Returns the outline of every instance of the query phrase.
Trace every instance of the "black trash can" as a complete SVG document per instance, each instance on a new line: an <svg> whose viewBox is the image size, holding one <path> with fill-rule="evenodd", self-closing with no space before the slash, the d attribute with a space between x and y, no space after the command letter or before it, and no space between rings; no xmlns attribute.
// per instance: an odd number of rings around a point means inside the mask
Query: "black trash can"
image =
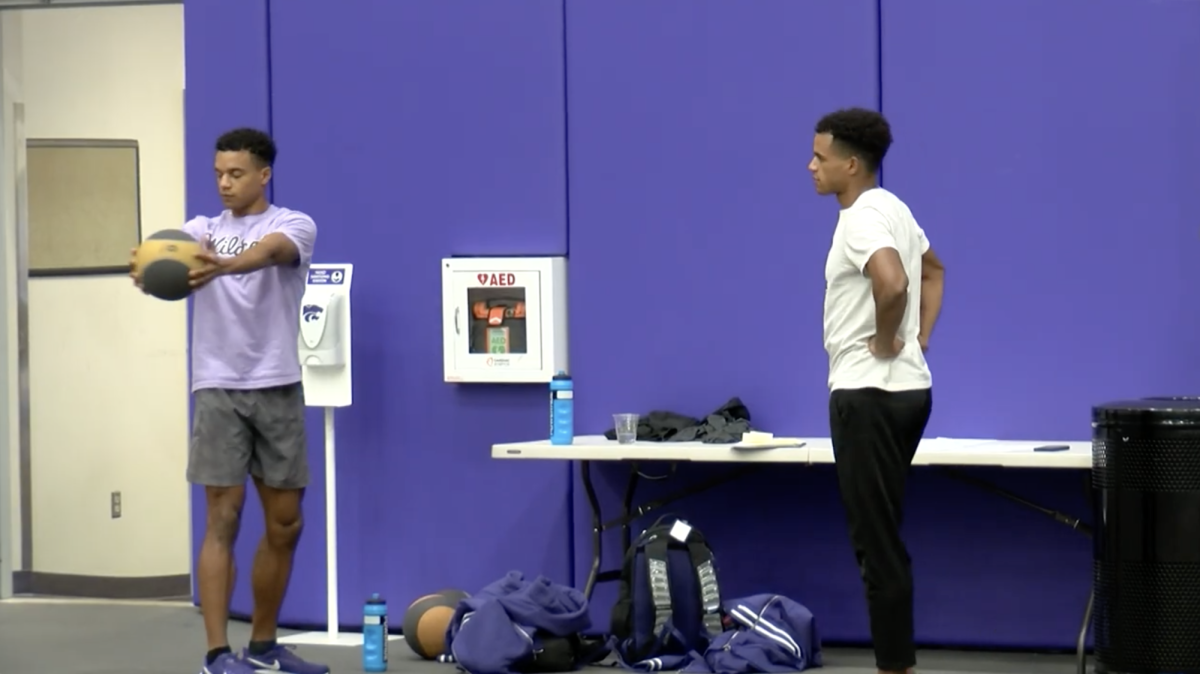
<svg viewBox="0 0 1200 674"><path fill-rule="evenodd" d="M1093 408L1094 596L1093 615L1096 671L1101 674L1200 674L1200 399L1178 396L1107 403Z"/></svg>

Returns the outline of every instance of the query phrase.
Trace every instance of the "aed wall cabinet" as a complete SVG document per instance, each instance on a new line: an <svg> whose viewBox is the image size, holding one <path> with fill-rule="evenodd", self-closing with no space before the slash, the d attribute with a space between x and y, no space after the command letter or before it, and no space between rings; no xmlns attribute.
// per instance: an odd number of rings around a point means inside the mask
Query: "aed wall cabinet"
<svg viewBox="0 0 1200 674"><path fill-rule="evenodd" d="M568 371L566 257L462 258L442 259L444 342L444 381L455 383L549 383L558 371Z"/></svg>

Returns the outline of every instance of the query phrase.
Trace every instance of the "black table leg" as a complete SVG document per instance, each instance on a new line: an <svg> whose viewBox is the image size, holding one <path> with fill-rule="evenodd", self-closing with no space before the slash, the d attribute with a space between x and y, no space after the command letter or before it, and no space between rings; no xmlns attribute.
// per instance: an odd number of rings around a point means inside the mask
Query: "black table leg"
<svg viewBox="0 0 1200 674"><path fill-rule="evenodd" d="M590 461L580 461L582 480L591 510L592 528L592 561L591 566L584 590L585 597L590 600L600 569L602 554L602 524L600 506L591 478Z"/></svg>
<svg viewBox="0 0 1200 674"><path fill-rule="evenodd" d="M581 461L581 476L591 511L592 529L592 559L591 566L584 590L584 596L590 600L596 583L610 574L601 573L603 543L602 542L603 533L611 527L602 522L600 503L591 478L591 461ZM639 476L639 465L635 462L630 464L630 472L623 500L623 510L621 514L622 528L622 558L631 546L631 531L633 503Z"/></svg>
<svg viewBox="0 0 1200 674"><path fill-rule="evenodd" d="M1093 589L1089 591L1089 596L1077 642L1077 674L1087 674L1086 638L1091 624L1095 596L1094 591L1094 575L1093 577ZM1084 474L1084 485L1085 501L1092 502L1092 484L1091 473ZM1089 528L1085 533L1090 537L1093 531Z"/></svg>
<svg viewBox="0 0 1200 674"><path fill-rule="evenodd" d="M1091 538L1093 531L1092 527L1075 517L1039 505L986 481L969 475L957 469L942 467L943 471L953 478L991 492L1028 508L1038 511L1071 528ZM1077 641L1077 656L1078 674L1086 674L1086 638L1090 625L1095 591L1089 593L1084 617ZM1085 475L1085 484L1090 498L1090 477Z"/></svg>
<svg viewBox="0 0 1200 674"><path fill-rule="evenodd" d="M631 533L632 517L630 517L633 507L633 502L640 475L639 470L639 465L636 461L631 464L630 472L624 495L622 517L624 521L621 527L622 533L622 559L626 555L631 545Z"/></svg>
<svg viewBox="0 0 1200 674"><path fill-rule="evenodd" d="M1078 674L1087 674L1086 639L1090 624L1094 601L1094 590L1089 592L1089 596L1086 607L1081 629L1078 637L1077 646L1077 656Z"/></svg>

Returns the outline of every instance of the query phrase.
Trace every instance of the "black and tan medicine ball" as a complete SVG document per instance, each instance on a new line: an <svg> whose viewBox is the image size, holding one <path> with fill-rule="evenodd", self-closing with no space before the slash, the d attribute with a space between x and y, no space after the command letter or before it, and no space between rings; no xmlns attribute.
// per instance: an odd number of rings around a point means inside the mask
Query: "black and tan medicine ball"
<svg viewBox="0 0 1200 674"><path fill-rule="evenodd" d="M168 229L157 232L148 237L137 249L135 256L134 270L139 276L143 289L149 294L162 300L175 301L187 298L191 293L189 273L203 266L204 262L197 257L203 250L198 241L184 231Z"/></svg>
<svg viewBox="0 0 1200 674"><path fill-rule="evenodd" d="M435 659L446 651L445 635L459 601L468 594L454 590L447 590L440 593L426 595L418 598L406 609L403 620L402 632L406 642L417 655L428 660Z"/></svg>

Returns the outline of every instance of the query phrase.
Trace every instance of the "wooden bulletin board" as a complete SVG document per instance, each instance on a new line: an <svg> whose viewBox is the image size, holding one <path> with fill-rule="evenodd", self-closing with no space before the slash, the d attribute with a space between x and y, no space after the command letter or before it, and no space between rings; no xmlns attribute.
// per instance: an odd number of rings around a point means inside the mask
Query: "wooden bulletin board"
<svg viewBox="0 0 1200 674"><path fill-rule="evenodd" d="M137 140L29 139L27 143L26 170L28 221L27 232L29 277L128 273L130 250L140 244L139 156Z"/></svg>

